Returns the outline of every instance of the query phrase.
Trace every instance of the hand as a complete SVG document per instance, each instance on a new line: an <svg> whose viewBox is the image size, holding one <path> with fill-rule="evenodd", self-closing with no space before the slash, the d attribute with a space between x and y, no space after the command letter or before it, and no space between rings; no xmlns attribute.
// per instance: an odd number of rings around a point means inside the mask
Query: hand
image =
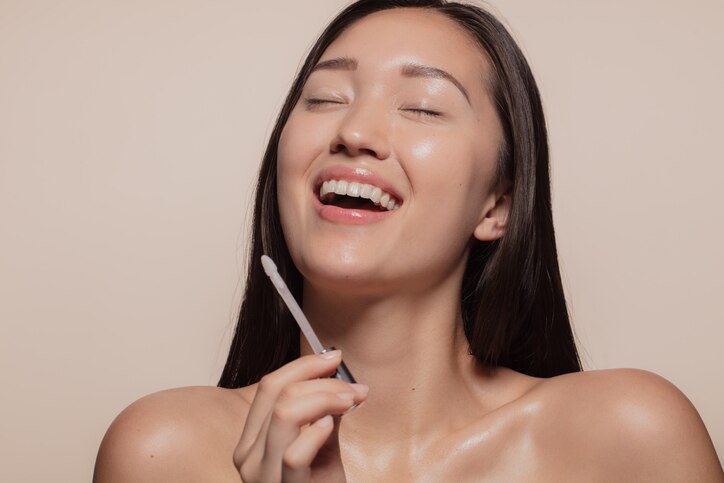
<svg viewBox="0 0 724 483"><path fill-rule="evenodd" d="M249 411L243 432L234 454L234 462L244 483L275 482L294 483L316 481L342 482L346 481L339 451L338 430L340 418L332 416L341 415L355 404L364 401L367 395L367 386L347 383L337 379L326 377L334 373L341 360L341 351L332 351L324 354L304 356L287 364L262 378Z"/></svg>

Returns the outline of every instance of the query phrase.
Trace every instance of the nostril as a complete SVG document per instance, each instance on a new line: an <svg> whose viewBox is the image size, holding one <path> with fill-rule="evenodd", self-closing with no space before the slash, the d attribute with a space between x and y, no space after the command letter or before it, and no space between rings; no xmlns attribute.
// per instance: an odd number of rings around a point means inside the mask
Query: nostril
<svg viewBox="0 0 724 483"><path fill-rule="evenodd" d="M350 156L368 155L376 158L381 159L378 155L378 153L375 149L362 147L357 147L351 146L345 143L339 143L335 144L332 144L331 151L332 154L336 154L341 152L345 153Z"/></svg>

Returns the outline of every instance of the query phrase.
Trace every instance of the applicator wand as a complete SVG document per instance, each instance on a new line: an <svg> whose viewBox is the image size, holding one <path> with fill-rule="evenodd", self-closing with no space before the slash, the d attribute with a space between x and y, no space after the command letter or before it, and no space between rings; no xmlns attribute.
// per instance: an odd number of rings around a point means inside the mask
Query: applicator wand
<svg viewBox="0 0 724 483"><path fill-rule="evenodd" d="M335 349L334 347L326 348L322 345L312 328L308 320L291 293L279 273L276 265L271 258L266 255L262 255L261 262L265 272L272 282L277 291L287 306L312 349L317 354L321 354ZM342 360L333 377L349 383L356 383L355 379Z"/></svg>

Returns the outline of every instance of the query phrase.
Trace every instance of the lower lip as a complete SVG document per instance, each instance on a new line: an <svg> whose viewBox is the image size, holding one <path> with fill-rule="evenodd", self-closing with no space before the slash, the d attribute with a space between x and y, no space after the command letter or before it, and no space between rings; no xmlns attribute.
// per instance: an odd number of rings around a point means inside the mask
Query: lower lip
<svg viewBox="0 0 724 483"><path fill-rule="evenodd" d="M321 202L314 192L312 195L314 206L321 218L331 222L347 224L355 224L360 225L378 222L392 215L395 211L377 211L353 209L346 209L331 205L326 205Z"/></svg>

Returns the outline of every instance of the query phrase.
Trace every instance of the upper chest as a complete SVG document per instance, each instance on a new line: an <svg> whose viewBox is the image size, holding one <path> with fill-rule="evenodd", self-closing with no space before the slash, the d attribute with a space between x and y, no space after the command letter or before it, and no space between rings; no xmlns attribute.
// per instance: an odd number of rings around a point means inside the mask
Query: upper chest
<svg viewBox="0 0 724 483"><path fill-rule="evenodd" d="M371 443L363 448L349 448L341 441L342 456L348 483L371 481L383 482L548 482L611 481L606 477L608 465L601 456L590 452L591 443L598 438L579 423L592 415L577 404L561 405L557 401L532 397L521 399L451 432L414 451L391 451Z"/></svg>
<svg viewBox="0 0 724 483"><path fill-rule="evenodd" d="M438 482L445 481L466 482L503 481L507 482L528 481L546 481L542 476L552 471L554 465L548 464L545 457L546 445L527 414L511 409L473 423L409 452L402 450L392 450L372 444L363 448L350 447L341 442L342 455L348 482Z"/></svg>

